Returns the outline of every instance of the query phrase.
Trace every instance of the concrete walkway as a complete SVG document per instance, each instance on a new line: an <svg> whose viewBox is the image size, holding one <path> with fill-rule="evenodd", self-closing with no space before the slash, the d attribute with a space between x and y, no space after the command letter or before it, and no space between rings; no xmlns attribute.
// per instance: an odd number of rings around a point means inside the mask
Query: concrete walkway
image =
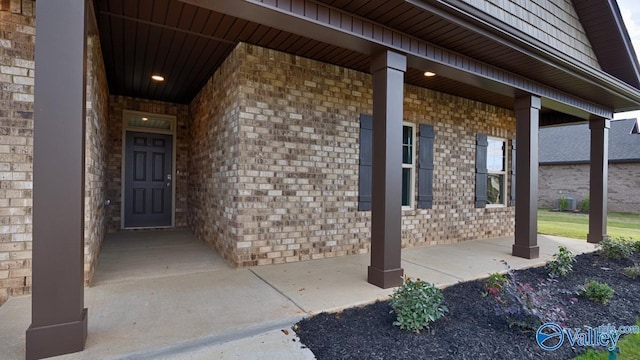
<svg viewBox="0 0 640 360"><path fill-rule="evenodd" d="M383 290L367 283L365 278L370 255L352 256L287 264L239 269L230 268L215 252L183 230L157 232L135 232L115 235L106 240L100 257L93 287L85 289L85 303L89 310L89 333L85 352L58 357L62 359L286 359L313 359L313 353L301 346L290 326L305 316L325 311L337 310L388 298L393 289ZM528 260L510 256L513 238L470 241L458 244L405 249L401 252L406 275L434 283L442 287L462 281L486 277L489 273L507 270L500 260L506 260L514 269L543 265L562 245L577 253L592 251L594 246L583 241L539 235L540 259ZM0 307L0 359L24 359L25 331L30 323L31 298L27 296L10 299Z"/></svg>

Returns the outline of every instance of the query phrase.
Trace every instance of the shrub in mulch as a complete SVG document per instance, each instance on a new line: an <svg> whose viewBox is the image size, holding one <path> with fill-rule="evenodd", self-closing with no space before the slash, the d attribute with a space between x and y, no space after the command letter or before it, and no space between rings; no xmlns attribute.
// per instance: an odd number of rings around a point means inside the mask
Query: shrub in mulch
<svg viewBox="0 0 640 360"><path fill-rule="evenodd" d="M496 298L482 295L487 292L484 279L448 286L443 291L444 303L450 310L444 317L430 324L429 328L418 334L409 332L393 325L396 318L388 301L377 302L366 306L347 309L339 313L323 313L300 321L294 327L303 344L311 350L318 359L534 359L569 359L587 350L587 347L571 346L567 340L556 351L543 350L536 342L536 330L515 326L497 309ZM573 294L571 302L567 302L565 296L552 296L547 306L563 308L563 326L573 328L596 327L609 324L615 326L634 325L640 313L640 280L624 276L624 269L640 262L640 256L637 252L625 259L610 259L597 252L576 256L572 266L572 271L549 282L546 268L542 267L514 271L517 281L537 288L540 282L545 282L549 292L555 294ZM585 284L585 279L605 283L613 288L614 294L607 304L599 304L577 294Z"/></svg>

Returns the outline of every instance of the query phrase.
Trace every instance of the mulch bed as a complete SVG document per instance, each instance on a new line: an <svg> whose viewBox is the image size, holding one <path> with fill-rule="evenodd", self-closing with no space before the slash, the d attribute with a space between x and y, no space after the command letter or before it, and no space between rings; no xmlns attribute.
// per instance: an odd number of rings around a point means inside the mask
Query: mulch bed
<svg viewBox="0 0 640 360"><path fill-rule="evenodd" d="M535 331L510 328L504 317L496 315L496 301L490 297L482 297L483 281L479 280L453 285L443 290L445 302L450 312L419 334L408 332L393 325L395 317L387 300L366 306L348 309L338 313L324 313L302 320L294 327L303 344L309 348L318 359L522 359L570 359L587 350L583 347L572 348L567 341L556 351L545 351L536 344ZM635 254L629 259L612 261L597 252L577 256L573 272L562 278L554 285L560 289L575 290L586 278L608 283L615 291L615 295L607 305L596 304L585 298L579 297L576 303L564 306L567 317L565 325L571 327L597 326L609 324L616 326L634 325L640 313L640 281L627 278L621 272L623 268L640 262L640 255ZM523 283L536 284L547 277L545 269L541 267L515 271L517 281Z"/></svg>

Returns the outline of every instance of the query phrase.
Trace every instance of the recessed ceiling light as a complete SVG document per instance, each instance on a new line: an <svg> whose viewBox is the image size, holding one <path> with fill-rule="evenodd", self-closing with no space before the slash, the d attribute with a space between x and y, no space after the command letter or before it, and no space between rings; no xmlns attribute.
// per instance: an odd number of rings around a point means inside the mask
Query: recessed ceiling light
<svg viewBox="0 0 640 360"><path fill-rule="evenodd" d="M142 117L141 121L142 119L142 121L146 121L149 119L146 117Z"/></svg>
<svg viewBox="0 0 640 360"><path fill-rule="evenodd" d="M435 73L430 71L426 71L425 73L424 71L424 76L427 77L432 77L436 75Z"/></svg>
<svg viewBox="0 0 640 360"><path fill-rule="evenodd" d="M166 79L162 76L157 74L153 74L151 77L152 80L160 82L162 82Z"/></svg>

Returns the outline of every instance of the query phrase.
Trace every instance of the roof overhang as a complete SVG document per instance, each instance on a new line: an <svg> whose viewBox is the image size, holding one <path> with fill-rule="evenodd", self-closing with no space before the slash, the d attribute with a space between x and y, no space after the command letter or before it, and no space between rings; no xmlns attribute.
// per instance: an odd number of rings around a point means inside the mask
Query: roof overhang
<svg viewBox="0 0 640 360"><path fill-rule="evenodd" d="M409 68L404 78L408 83L512 109L514 99L522 95L531 94L541 96L545 110L563 113L572 119L587 119L592 116L611 117L613 112L640 109L640 90L605 71L587 66L533 39L481 14L461 1L441 0L427 2L419 0L301 0L279 1L240 0L228 1L204 0L181 0L126 2L111 0L96 0L106 66L112 93L183 103L187 103L213 73L238 42L242 41L362 71L369 71L369 57L383 49L392 49L407 54ZM159 64L182 82L176 85L166 84L163 91L153 88L140 74ZM427 79L421 74L427 69L439 73L436 78ZM148 59L138 59L138 49L142 44L148 49L140 52ZM428 25L422 32L413 30ZM167 45L163 39L169 39L173 42Z"/></svg>
<svg viewBox="0 0 640 360"><path fill-rule="evenodd" d="M572 0L574 7L585 29L588 38L592 45L602 69L608 73L636 88L640 88L640 71L637 56L626 28L623 21L621 13L616 0L582 1Z"/></svg>

